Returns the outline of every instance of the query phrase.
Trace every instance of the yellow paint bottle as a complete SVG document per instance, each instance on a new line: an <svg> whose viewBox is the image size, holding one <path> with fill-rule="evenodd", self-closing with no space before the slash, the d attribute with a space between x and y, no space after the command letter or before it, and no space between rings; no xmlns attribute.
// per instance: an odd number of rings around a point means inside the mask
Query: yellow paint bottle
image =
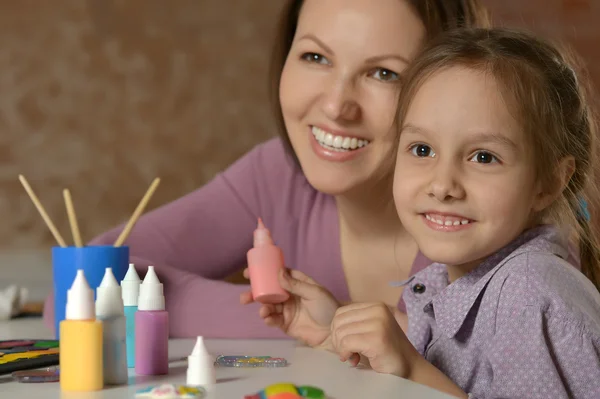
<svg viewBox="0 0 600 399"><path fill-rule="evenodd" d="M95 312L94 293L84 276L84 272L80 269L77 273L71 289L68 289L65 320L60 322L59 360L60 364L60 386L63 391L94 391L103 389L103 333L102 322L96 320Z"/></svg>

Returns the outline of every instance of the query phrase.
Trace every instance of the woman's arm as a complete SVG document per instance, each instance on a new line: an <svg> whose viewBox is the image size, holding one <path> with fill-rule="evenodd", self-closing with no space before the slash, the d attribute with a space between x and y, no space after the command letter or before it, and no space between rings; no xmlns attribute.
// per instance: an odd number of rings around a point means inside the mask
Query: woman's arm
<svg viewBox="0 0 600 399"><path fill-rule="evenodd" d="M295 173L285 157L283 148L278 140L271 140L253 150L202 188L144 215L138 222L125 243L130 249L130 260L143 278L148 265L153 265L163 282L167 309L170 313L171 335L179 337L201 335L212 337L283 337L278 330L265 326L258 314L258 306L240 306L239 294L249 286L230 284L219 280L246 266L246 253L252 246L252 237L259 215L268 223L278 205L269 186L278 185ZM116 240L123 226L119 226L94 239L90 245L112 245ZM52 324L51 306L47 303L46 324Z"/></svg>

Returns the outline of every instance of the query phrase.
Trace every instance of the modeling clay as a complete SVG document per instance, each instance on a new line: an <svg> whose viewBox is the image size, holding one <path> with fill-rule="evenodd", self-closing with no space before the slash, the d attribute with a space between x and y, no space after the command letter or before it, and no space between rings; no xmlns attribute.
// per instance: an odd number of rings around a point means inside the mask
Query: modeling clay
<svg viewBox="0 0 600 399"><path fill-rule="evenodd" d="M12 377L17 381L21 383L33 383L54 382L58 382L60 377L59 367L48 367L50 368L35 370L29 370L17 371L12 373Z"/></svg>
<svg viewBox="0 0 600 399"><path fill-rule="evenodd" d="M322 389L312 386L305 385L303 386L296 386L290 383L276 383L278 384L273 384L256 393L247 395L243 399L300 399L304 398L315 399L326 399L325 393Z"/></svg>
<svg viewBox="0 0 600 399"><path fill-rule="evenodd" d="M282 367L287 366L287 361L283 358L279 358L268 356L229 356L219 355L215 362L215 366L228 367Z"/></svg>
<svg viewBox="0 0 600 399"><path fill-rule="evenodd" d="M205 398L206 392L203 388L169 384L163 384L163 385L145 388L137 391L135 397L138 398L150 398L173 399L200 399Z"/></svg>

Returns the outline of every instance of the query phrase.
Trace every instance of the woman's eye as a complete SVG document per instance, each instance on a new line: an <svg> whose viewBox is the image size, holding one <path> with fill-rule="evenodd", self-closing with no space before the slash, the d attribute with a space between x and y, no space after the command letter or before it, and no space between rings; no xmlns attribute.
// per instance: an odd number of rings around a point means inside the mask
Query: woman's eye
<svg viewBox="0 0 600 399"><path fill-rule="evenodd" d="M329 61L323 56L317 53L308 52L303 54L302 53L301 59L308 62L312 63L323 64L329 64Z"/></svg>
<svg viewBox="0 0 600 399"><path fill-rule="evenodd" d="M480 151L476 153L470 158L471 163L472 162L486 164L498 162L498 160L495 156L488 152L484 151Z"/></svg>
<svg viewBox="0 0 600 399"><path fill-rule="evenodd" d="M428 146L423 144L418 144L413 146L412 145L411 150L412 154L418 157L424 158L425 157L432 157L436 156L432 149Z"/></svg>
<svg viewBox="0 0 600 399"><path fill-rule="evenodd" d="M383 68L378 68L372 72L372 77L378 80L384 81L386 82L391 81L395 81L399 79L399 75L397 73L387 69Z"/></svg>

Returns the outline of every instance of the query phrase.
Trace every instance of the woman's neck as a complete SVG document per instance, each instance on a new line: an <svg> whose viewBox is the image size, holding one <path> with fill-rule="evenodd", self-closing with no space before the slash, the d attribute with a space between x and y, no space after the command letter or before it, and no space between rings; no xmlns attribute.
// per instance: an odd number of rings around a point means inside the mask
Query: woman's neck
<svg viewBox="0 0 600 399"><path fill-rule="evenodd" d="M405 230L397 215L392 196L391 185L382 183L380 187L374 187L358 189L351 193L340 195L335 197L340 221L348 230L353 236L367 239L378 238L391 235L404 234Z"/></svg>

